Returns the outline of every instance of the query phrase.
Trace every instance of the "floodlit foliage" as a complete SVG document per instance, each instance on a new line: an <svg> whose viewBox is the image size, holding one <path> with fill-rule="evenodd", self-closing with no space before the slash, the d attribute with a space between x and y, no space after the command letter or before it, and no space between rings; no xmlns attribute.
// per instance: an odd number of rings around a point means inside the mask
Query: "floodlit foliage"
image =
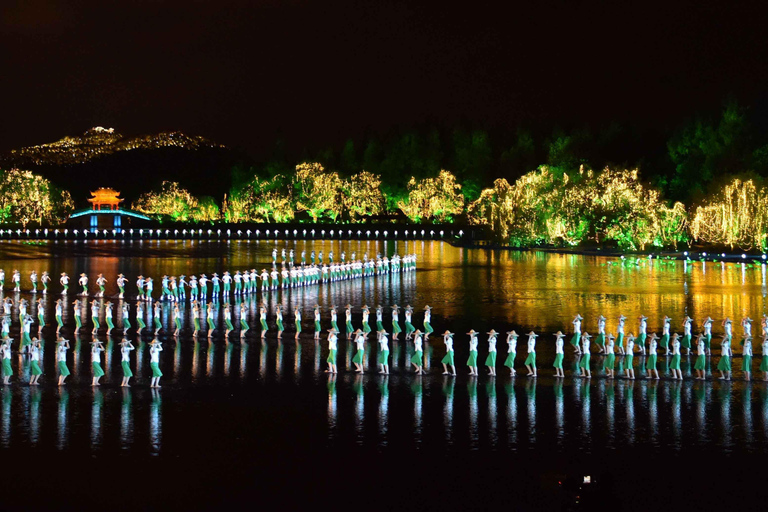
<svg viewBox="0 0 768 512"><path fill-rule="evenodd" d="M294 176L293 183L296 194L296 210L301 211L306 211L312 218L314 222L326 215L330 220L335 221L341 213L343 204L340 198L343 181L336 172L326 171L320 163L303 163L296 166L296 172Z"/></svg>
<svg viewBox="0 0 768 512"><path fill-rule="evenodd" d="M185 189L180 187L178 182L163 181L159 190L142 194L131 206L132 209L145 214L162 218L168 218L174 221L186 221L193 220L193 213L198 205L198 200Z"/></svg>
<svg viewBox="0 0 768 512"><path fill-rule="evenodd" d="M384 196L381 190L381 180L378 175L365 171L363 171L354 175L344 183L344 193L342 197L344 209L347 211L351 218L356 219L366 216L376 215L382 212L385 201Z"/></svg>
<svg viewBox="0 0 768 512"><path fill-rule="evenodd" d="M412 177L408 184L408 196L407 201L402 201L397 205L409 219L415 222L430 220L437 222L451 222L453 216L461 214L464 209L464 197L461 192L461 186L456 180L455 176L448 171L442 170L436 178L427 178L419 181Z"/></svg>
<svg viewBox="0 0 768 512"><path fill-rule="evenodd" d="M59 190L46 179L29 171L14 169L1 172L0 179L0 223L19 223L25 226L30 223L49 223L56 224L65 220L74 209L74 204L69 192Z"/></svg>
<svg viewBox="0 0 768 512"><path fill-rule="evenodd" d="M736 246L746 250L755 249L765 250L768 227L768 206L763 199L768 191L765 187L758 188L752 179L744 181L737 178L725 186L704 204L696 208L691 227L692 235L694 239L709 243L727 245L732 248Z"/></svg>
<svg viewBox="0 0 768 512"><path fill-rule="evenodd" d="M269 179L263 179L256 176L241 189L233 192L223 208L225 212L225 217L228 222L289 222L294 218L295 210L288 179L284 175L279 174Z"/></svg>
<svg viewBox="0 0 768 512"><path fill-rule="evenodd" d="M211 222L219 220L221 216L220 210L214 199L209 196L203 196L198 199L196 207L192 208L191 217L195 222Z"/></svg>
<svg viewBox="0 0 768 512"><path fill-rule="evenodd" d="M612 170L607 168L600 172L581 169L578 173L556 176L546 166L522 176L511 186L504 180L496 180L493 188L484 190L479 198L469 206L470 222L489 225L497 240L517 246L548 244L573 246L590 240L599 243L610 241L624 249L644 249L647 245L660 246L674 245L687 239L687 218L684 206L677 202L671 209L661 200L659 192L640 183L637 170Z"/></svg>

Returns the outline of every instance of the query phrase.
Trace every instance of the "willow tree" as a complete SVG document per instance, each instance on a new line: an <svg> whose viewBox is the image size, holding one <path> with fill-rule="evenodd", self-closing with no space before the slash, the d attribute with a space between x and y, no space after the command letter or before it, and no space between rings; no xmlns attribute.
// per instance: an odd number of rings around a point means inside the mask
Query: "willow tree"
<svg viewBox="0 0 768 512"><path fill-rule="evenodd" d="M151 216L168 218L174 221L187 221L192 219L192 214L194 210L198 205L198 200L176 182L167 181L163 181L159 189L142 194L131 206L132 209Z"/></svg>
<svg viewBox="0 0 768 512"><path fill-rule="evenodd" d="M266 180L255 176L241 188L233 192L226 201L223 208L226 219L230 222L287 222L293 219L295 214L295 207L290 185L290 180L282 174L278 174Z"/></svg>
<svg viewBox="0 0 768 512"><path fill-rule="evenodd" d="M431 220L439 222L451 221L453 216L461 214L464 209L464 197L461 193L461 186L456 180L455 176L448 171L442 170L437 177L416 180L413 176L408 183L408 196L406 201L399 202L398 206L408 218L414 222L419 222L425 220Z"/></svg>
<svg viewBox="0 0 768 512"><path fill-rule="evenodd" d="M325 170L320 163L303 163L296 166L296 172L293 179L293 183L296 194L296 210L301 211L306 211L316 223L320 217L326 216L335 221L342 212L343 204L341 200L341 194L343 181L337 173Z"/></svg>
<svg viewBox="0 0 768 512"><path fill-rule="evenodd" d="M74 203L68 191L60 190L52 185L50 181L29 171L14 168L6 171L2 171L0 181L0 223L19 223L25 226L30 223L56 223L63 222L74 209Z"/></svg>
<svg viewBox="0 0 768 512"><path fill-rule="evenodd" d="M768 191L765 187L758 187L752 179L744 180L737 178L707 199L704 204L697 207L694 214L691 229L694 239L709 243L727 245L732 248L737 246L745 250L756 249L765 250L768 231L768 206L763 199Z"/></svg>
<svg viewBox="0 0 768 512"><path fill-rule="evenodd" d="M384 196L381 190L381 180L380 176L366 171L362 171L353 175L352 177L344 182L344 192L342 196L344 209L348 212L350 217L354 219L358 219L365 216L377 215L383 210L385 202Z"/></svg>

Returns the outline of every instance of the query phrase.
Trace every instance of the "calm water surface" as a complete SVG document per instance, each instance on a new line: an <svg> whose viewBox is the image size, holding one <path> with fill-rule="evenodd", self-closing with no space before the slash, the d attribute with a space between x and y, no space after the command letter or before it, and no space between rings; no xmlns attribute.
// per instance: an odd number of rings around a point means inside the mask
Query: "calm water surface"
<svg viewBox="0 0 768 512"><path fill-rule="evenodd" d="M155 277L157 297L160 276L266 268L274 246L311 251L364 255L418 253L418 272L269 293L267 302L287 306L285 337L279 342L272 332L264 342L257 338L258 298L247 299L252 330L245 342L225 343L218 329L212 342L192 340L188 304L179 341L162 334L162 390L149 390L148 340L135 337L134 388L120 389L119 336L98 335L107 346L104 386L90 388L89 334L74 338L71 308L66 312L64 333L72 342L69 364L73 373L64 389L55 388L54 332L46 327L42 385L36 390L18 382L0 391L0 457L19 469L34 471L40 464L67 468L76 461L96 477L104 470L150 476L155 473L163 485L139 484L126 503L151 501L159 507L186 500L202 509L238 501L254 489L271 489L295 508L322 497L312 496L335 484L366 497L395 481L414 494L377 500L373 508L418 508L443 502L450 507L509 505L524 509L584 505L589 489L565 485L590 473L603 482L593 499L613 503L612 509L640 509L649 502L613 500L624 478L661 479L664 472L689 471L703 460L724 473L760 463L768 452L768 385L762 382L624 381L566 379L560 383L551 377L555 330L571 331L571 319L577 311L585 317L585 331L595 331L597 315L604 314L612 331L619 313L629 317L627 332L635 330L638 314L649 315L649 331L659 331L662 317L669 314L678 330L686 313L698 321L704 316L759 319L766 311L766 267L655 263L638 267L612 266L613 259L584 256L460 249L440 242L90 242L34 246L0 242L0 266L7 271L5 297L33 299L27 291L17 296L7 289L12 269L48 271L55 277L48 303L47 324L53 323L53 301L59 297L58 274L88 272L92 285L100 271L110 280L106 299L118 304L114 280L119 271L127 275L132 299L136 274ZM445 353L441 338L431 339L425 353L427 376L413 376L407 363L412 344L392 341L392 376L350 374L352 346L340 337L338 377L324 374L327 343L312 340L312 306L322 305L324 329L330 327L329 306L351 304L357 309L352 322L359 328L361 305L414 305L416 326L421 326L423 305L432 305L434 330L456 332L457 379L442 377L440 360ZM507 345L500 339L497 379L466 377L467 330L539 332L539 379L510 378L502 366ZM476 487L513 485L515 492L485 495L478 504L445 480ZM8 508L53 508L59 501L29 502L23 482ZM81 506L75 475L62 475L58 494ZM301 339L293 340L292 309L298 303L305 318ZM13 353L15 375L28 378L28 357ZM299 481L309 493L304 499L289 492ZM375 363L376 345L367 346L366 363ZM487 336L480 336L480 362L485 361ZM368 472L355 486L355 463ZM689 375L694 358L683 357L683 371ZM100 487L94 494L108 498L114 490ZM566 374L576 361L566 349ZM162 322L168 327L171 313L165 305ZM518 365L522 366L524 343L520 340ZM719 344L714 344L713 368L719 356ZM16 311L11 337L18 338ZM115 308L116 328L120 328L119 305ZM662 375L669 361L660 356ZM593 355L593 370L602 361Z"/></svg>

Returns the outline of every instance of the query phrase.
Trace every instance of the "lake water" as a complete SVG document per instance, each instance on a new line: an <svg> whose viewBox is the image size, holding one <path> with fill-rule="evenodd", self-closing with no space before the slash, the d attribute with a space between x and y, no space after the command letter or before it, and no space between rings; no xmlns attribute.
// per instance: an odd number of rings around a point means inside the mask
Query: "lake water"
<svg viewBox="0 0 768 512"><path fill-rule="evenodd" d="M72 337L72 311L66 311L64 335L72 341L69 364L72 374L65 389L55 387L54 332L46 327L42 386L33 389L18 381L28 378L28 357L13 353L14 384L0 391L0 458L12 475L4 480L3 509L97 508L102 506L207 509L246 504L293 509L323 504L381 509L453 508L582 509L638 510L652 506L712 506L707 482L756 485L768 450L768 383L742 381L738 370L734 382L608 381L598 372L590 382L570 378L575 356L566 348L566 379L558 382L551 375L555 330L570 333L572 316L581 312L585 331L595 331L597 315L605 315L611 332L620 313L628 317L627 332L635 330L639 313L649 316L649 332L659 332L665 313L679 332L686 313L699 322L705 316L755 319L755 333L766 310L766 267L674 262L618 265L616 258L456 248L442 242L248 242L56 242L41 246L0 242L0 267L6 271L5 297L31 299L27 273L48 270L55 279L48 300L48 325L53 324L53 302L59 295L58 274L87 272L93 284L99 271L109 279L106 299L118 304L114 279L120 271L128 277L133 324L135 275L154 276L159 296L159 277L271 266L272 247L311 251L367 255L417 253L419 271L268 293L267 303L285 305L287 330L281 342L272 330L263 342L258 337L257 298L247 300L253 332L242 342L225 343L218 328L212 342L192 339L188 304L178 342L162 331L162 390L149 390L149 335L135 339L134 388L120 389L119 336L107 338L106 375L102 388L90 388L89 334ZM327 343L312 340L312 308L317 302L323 309L323 328L330 328L329 305L354 305L354 326L360 327L360 305L385 305L384 325L390 329L389 305L414 305L416 327L421 327L423 306L432 305L434 331L456 331L457 378L441 376L442 337L431 338L425 352L427 375L416 377L406 363L413 344L392 342L391 376L350 374L352 347L340 336L338 377L324 374ZM498 378L466 376L467 330L538 332L539 379L510 378L502 364L507 352L503 338L499 340ZM303 335L293 340L293 306L303 308ZM19 296L8 289L14 267L26 278ZM487 353L486 335L480 335L480 365ZM517 368L523 372L524 340L521 336ZM366 362L376 361L376 345L367 348ZM683 372L688 375L694 359L683 356ZM719 343L715 341L711 366L719 359ZM16 311L11 336L19 340ZM162 321L168 327L170 312L166 304ZM669 361L660 356L662 377ZM593 371L603 361L593 354ZM754 370L760 360L757 342ZM587 474L596 483L582 484Z"/></svg>

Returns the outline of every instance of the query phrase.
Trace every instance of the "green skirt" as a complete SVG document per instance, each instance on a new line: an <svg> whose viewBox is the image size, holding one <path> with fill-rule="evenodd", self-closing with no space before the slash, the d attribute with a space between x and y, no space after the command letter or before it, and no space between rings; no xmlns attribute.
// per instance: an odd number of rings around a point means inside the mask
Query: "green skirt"
<svg viewBox="0 0 768 512"><path fill-rule="evenodd" d="M553 365L553 367L558 369L562 369L563 357L565 356L561 353L557 353Z"/></svg>
<svg viewBox="0 0 768 512"><path fill-rule="evenodd" d="M112 318L106 318L106 322L109 329L113 329L114 327L113 323Z"/></svg>
<svg viewBox="0 0 768 512"><path fill-rule="evenodd" d="M121 365L123 371L124 377L133 377L133 374L130 368L130 364L126 361L122 361Z"/></svg>
<svg viewBox="0 0 768 512"><path fill-rule="evenodd" d="M507 367L512 368L514 367L514 362L516 357L516 353L514 352L510 352L506 358L503 364L503 365Z"/></svg>
<svg viewBox="0 0 768 512"><path fill-rule="evenodd" d="M93 322L94 329L98 329L100 328L100 324L98 319L96 318L92 318L92 322Z"/></svg>
<svg viewBox="0 0 768 512"><path fill-rule="evenodd" d="M624 361L625 369L630 370L628 369L633 369L633 358L634 358L633 354L627 354L624 359Z"/></svg>
<svg viewBox="0 0 768 512"><path fill-rule="evenodd" d="M397 321L392 323L393 334L397 334L401 332L403 332L402 331Z"/></svg>
<svg viewBox="0 0 768 512"><path fill-rule="evenodd" d="M362 364L364 355L364 350L358 350L352 360L353 363Z"/></svg>
<svg viewBox="0 0 768 512"><path fill-rule="evenodd" d="M299 333L301 332L301 323L299 321L295 321L295 324L296 332Z"/></svg>
<svg viewBox="0 0 768 512"><path fill-rule="evenodd" d="M146 324L144 322L142 318L137 317L137 322L139 326L139 330L144 330L142 329L146 328Z"/></svg>
<svg viewBox="0 0 768 512"><path fill-rule="evenodd" d="M648 356L648 359L646 363L646 369L649 370L656 370L657 359L657 355L656 354L652 354Z"/></svg>
<svg viewBox="0 0 768 512"><path fill-rule="evenodd" d="M411 358L411 363L421 367L422 364L423 352L421 351L416 351Z"/></svg>
<svg viewBox="0 0 768 512"><path fill-rule="evenodd" d="M689 349L691 348L691 335L687 335L682 338L681 343L681 347Z"/></svg>
<svg viewBox="0 0 768 512"><path fill-rule="evenodd" d="M381 321L376 321L377 331L381 331L385 329L384 328L383 325Z"/></svg>
<svg viewBox="0 0 768 512"><path fill-rule="evenodd" d="M454 358L454 351L451 351L447 352L443 358L442 357L441 363L448 365L454 366L455 365Z"/></svg>
<svg viewBox="0 0 768 512"><path fill-rule="evenodd" d="M636 345L643 347L645 347L645 343L647 335L645 333L641 333L635 342Z"/></svg>
<svg viewBox="0 0 768 512"><path fill-rule="evenodd" d="M406 329L406 333L411 333L415 331L415 327L409 322L406 321L405 323Z"/></svg>
<svg viewBox="0 0 768 512"><path fill-rule="evenodd" d="M730 357L728 356L722 356L719 361L717 367L718 370L723 372L730 371L731 371L731 366Z"/></svg>
<svg viewBox="0 0 768 512"><path fill-rule="evenodd" d="M231 319L228 318L224 320L227 328L227 330L233 330L234 328L232 324Z"/></svg>
<svg viewBox="0 0 768 512"><path fill-rule="evenodd" d="M4 358L2 363L3 375L4 376L11 376L13 372L12 371L11 363L10 359L8 359Z"/></svg>
<svg viewBox="0 0 768 512"><path fill-rule="evenodd" d="M160 319L157 317L155 317L154 320L154 326L156 329L160 329L162 328L162 324Z"/></svg>
<svg viewBox="0 0 768 512"><path fill-rule="evenodd" d="M388 350L384 350L379 353L378 359L378 363L383 365L387 365L388 363L389 355L389 351Z"/></svg>
<svg viewBox="0 0 768 512"><path fill-rule="evenodd" d="M56 315L56 321L59 328L63 327L63 321L61 315Z"/></svg>
<svg viewBox="0 0 768 512"><path fill-rule="evenodd" d="M211 331L215 330L215 325L213 319L210 317L208 317L207 320L208 329Z"/></svg>
<svg viewBox="0 0 768 512"><path fill-rule="evenodd" d="M704 340L706 349L709 350L710 350L711 344L711 334L709 334L705 336Z"/></svg>
<svg viewBox="0 0 768 512"><path fill-rule="evenodd" d="M41 375L42 371L37 361L31 361L30 366L30 371L33 376Z"/></svg>
<svg viewBox="0 0 768 512"><path fill-rule="evenodd" d="M742 359L742 371L745 372L751 372L751 364L752 356L748 355L744 355Z"/></svg>
<svg viewBox="0 0 768 512"><path fill-rule="evenodd" d="M347 333L351 333L354 332L354 329L351 323L352 322L346 322L346 331Z"/></svg>
<svg viewBox="0 0 768 512"><path fill-rule="evenodd" d="M123 327L124 331L126 331L132 327L128 318L123 318Z"/></svg>
<svg viewBox="0 0 768 512"><path fill-rule="evenodd" d="M195 332L200 330L200 323L199 318L195 318L193 320Z"/></svg>
<svg viewBox="0 0 768 512"><path fill-rule="evenodd" d="M44 317L40 315L38 315L39 325L41 328L45 326Z"/></svg>
<svg viewBox="0 0 768 512"><path fill-rule="evenodd" d="M659 346L666 349L667 348L668 348L669 339L669 335L667 334L666 334L662 336L659 342Z"/></svg>
<svg viewBox="0 0 768 512"><path fill-rule="evenodd" d="M319 321L316 321L315 324L315 332L320 332L321 330L321 325Z"/></svg>
<svg viewBox="0 0 768 512"><path fill-rule="evenodd" d="M603 332L596 337L595 342L600 348L604 348L605 344L605 336Z"/></svg>
<svg viewBox="0 0 768 512"><path fill-rule="evenodd" d="M579 333L574 333L574 334L570 341L571 345L575 346L573 347L578 347L580 342L581 334Z"/></svg>
<svg viewBox="0 0 768 512"><path fill-rule="evenodd" d="M768 372L768 356L763 356L761 359L761 363L759 369L763 372Z"/></svg>
<svg viewBox="0 0 768 512"><path fill-rule="evenodd" d="M470 351L470 354L467 363L468 366L472 367L476 367L477 365L477 352L475 349L474 351Z"/></svg>
<svg viewBox="0 0 768 512"><path fill-rule="evenodd" d="M339 332L339 329L336 321L332 321L332 325L333 329L337 332Z"/></svg>
<svg viewBox="0 0 768 512"><path fill-rule="evenodd" d="M680 366L681 358L680 354L676 354L674 355L673 355L671 363L670 368L674 370L680 370Z"/></svg>
<svg viewBox="0 0 768 512"><path fill-rule="evenodd" d="M496 366L496 359L497 353L495 352L490 352L487 357L485 362L485 366L494 367Z"/></svg>
<svg viewBox="0 0 768 512"><path fill-rule="evenodd" d="M262 319L260 320L261 326L263 331L267 331L268 330L268 326L266 320Z"/></svg>
<svg viewBox="0 0 768 512"><path fill-rule="evenodd" d="M336 363L336 359L337 351L335 350L330 350L328 356L326 360L327 363L335 364Z"/></svg>
<svg viewBox="0 0 768 512"><path fill-rule="evenodd" d="M247 323L244 319L241 319L240 324L242 333L249 330L249 327Z"/></svg>
<svg viewBox="0 0 768 512"><path fill-rule="evenodd" d="M78 328L82 327L81 316L79 315L75 315L75 317L76 327Z"/></svg>
<svg viewBox="0 0 768 512"><path fill-rule="evenodd" d="M613 370L615 365L615 354L607 354L604 360L603 369L606 370Z"/></svg>
<svg viewBox="0 0 768 512"><path fill-rule="evenodd" d="M159 364L155 362L151 362L150 365L151 370L152 368L152 374L153 378L158 378L163 376L163 375L159 368Z"/></svg>
<svg viewBox="0 0 768 512"><path fill-rule="evenodd" d="M281 319L280 321L278 318L277 323L278 332L279 331L284 331L284 326Z"/></svg>
<svg viewBox="0 0 768 512"><path fill-rule="evenodd" d="M101 377L105 374L99 362L92 362L93 376L94 377Z"/></svg>
<svg viewBox="0 0 768 512"><path fill-rule="evenodd" d="M582 369L588 370L590 367L590 361L591 355L588 353L584 353L586 354L583 354L579 362L579 368L584 368Z"/></svg>
<svg viewBox="0 0 768 512"><path fill-rule="evenodd" d="M371 332L371 329L368 323L369 322L363 322L362 325L362 330L367 334Z"/></svg>
<svg viewBox="0 0 768 512"><path fill-rule="evenodd" d="M61 376L65 376L65 377L70 375L70 372L67 366L65 361L59 361L58 364L59 371Z"/></svg>
<svg viewBox="0 0 768 512"><path fill-rule="evenodd" d="M524 363L526 365L530 365L535 366L536 364L536 353L534 352L530 352L527 357Z"/></svg>
<svg viewBox="0 0 768 512"><path fill-rule="evenodd" d="M698 356L695 362L694 367L695 370L705 370L706 366L706 356L702 354Z"/></svg>
<svg viewBox="0 0 768 512"><path fill-rule="evenodd" d="M430 322L424 322L425 333L429 334L434 332L434 329L431 327Z"/></svg>

